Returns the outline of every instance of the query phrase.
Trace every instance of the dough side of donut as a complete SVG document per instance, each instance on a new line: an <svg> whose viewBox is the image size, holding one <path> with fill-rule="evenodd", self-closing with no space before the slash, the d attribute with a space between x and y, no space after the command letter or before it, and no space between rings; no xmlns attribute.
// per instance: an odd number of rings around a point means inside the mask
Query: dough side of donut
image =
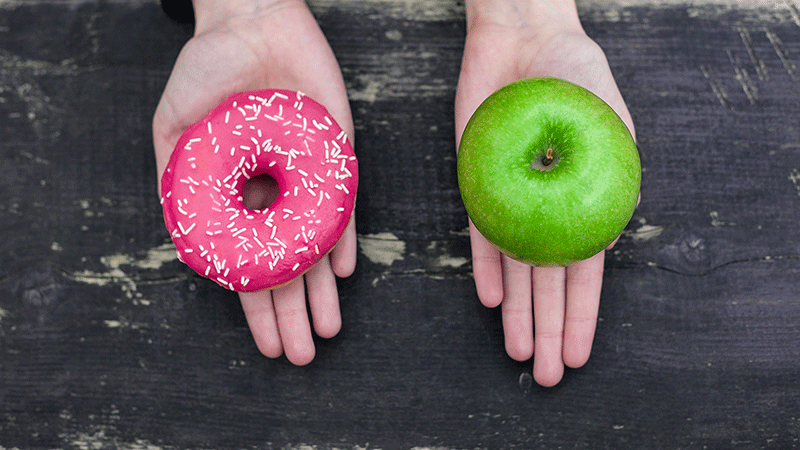
<svg viewBox="0 0 800 450"><path fill-rule="evenodd" d="M323 106L299 92L280 90L262 90L233 95L186 131L178 141L162 179L162 201L166 225L175 244L179 258L200 274L231 290L247 292L273 288L284 285L303 274L331 250L343 233L353 212L358 179L357 161L348 137ZM253 210L244 206L241 192L248 179L265 173L278 181L279 195L271 205L261 210Z"/></svg>

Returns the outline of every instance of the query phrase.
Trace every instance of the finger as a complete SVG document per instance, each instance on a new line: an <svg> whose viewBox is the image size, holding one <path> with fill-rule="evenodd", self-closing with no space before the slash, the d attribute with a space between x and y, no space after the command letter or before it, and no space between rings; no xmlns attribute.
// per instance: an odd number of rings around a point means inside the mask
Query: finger
<svg viewBox="0 0 800 450"><path fill-rule="evenodd" d="M276 315L273 304L272 293L268 290L253 292L240 292L239 295L243 310L250 329L259 351L269 358L277 358L283 354L283 348L277 322Z"/></svg>
<svg viewBox="0 0 800 450"><path fill-rule="evenodd" d="M535 338L533 375L538 384L545 386L553 386L561 380L564 370L562 358L562 353L565 307L565 288L566 270L562 267L533 268L532 282Z"/></svg>
<svg viewBox="0 0 800 450"><path fill-rule="evenodd" d="M484 306L493 308L501 304L503 300L503 276L501 258L501 253L483 237L470 221L469 226L472 256L473 270L473 274L479 299Z"/></svg>
<svg viewBox="0 0 800 450"><path fill-rule="evenodd" d="M341 327L341 316L339 306L339 302L335 278L328 257L325 257L306 273L306 285L308 292L309 303L314 329L319 336L325 338L331 338L337 334Z"/></svg>
<svg viewBox="0 0 800 450"><path fill-rule="evenodd" d="M567 268L567 297L563 352L563 362L570 367L579 367L586 363L590 355L596 327L602 283L604 258L606 252L602 251L596 255L586 260L575 264Z"/></svg>
<svg viewBox="0 0 800 450"><path fill-rule="evenodd" d="M502 303L502 316L506 350L510 357L519 361L524 361L530 359L534 349L532 308L531 301L531 267L502 255L502 276L504 297Z"/></svg>
<svg viewBox="0 0 800 450"><path fill-rule="evenodd" d="M609 250L613 248L615 246L619 239L621 235L619 236L618 236L603 250Z"/></svg>
<svg viewBox="0 0 800 450"><path fill-rule="evenodd" d="M355 224L355 214L353 213L349 223L342 236L330 254L330 262L334 275L341 277L348 277L354 272L357 258L357 238Z"/></svg>
<svg viewBox="0 0 800 450"><path fill-rule="evenodd" d="M314 359L315 351L305 300L305 290L303 278L301 277L284 286L272 290L277 320L278 328L285 353L290 362L297 365L306 365Z"/></svg>

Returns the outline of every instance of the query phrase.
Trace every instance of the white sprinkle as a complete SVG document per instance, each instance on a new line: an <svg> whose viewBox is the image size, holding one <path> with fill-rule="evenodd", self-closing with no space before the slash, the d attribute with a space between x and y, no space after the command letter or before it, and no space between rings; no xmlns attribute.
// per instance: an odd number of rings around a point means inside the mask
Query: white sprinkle
<svg viewBox="0 0 800 450"><path fill-rule="evenodd" d="M225 122L227 124L229 123L230 111L226 111Z"/></svg>
<svg viewBox="0 0 800 450"><path fill-rule="evenodd" d="M196 225L196 223L192 223L186 230L180 222L177 222L179 228L183 235L185 235L189 234Z"/></svg>
<svg viewBox="0 0 800 450"><path fill-rule="evenodd" d="M299 268L300 264L301 263L296 263L293 268L292 270L295 271Z"/></svg>

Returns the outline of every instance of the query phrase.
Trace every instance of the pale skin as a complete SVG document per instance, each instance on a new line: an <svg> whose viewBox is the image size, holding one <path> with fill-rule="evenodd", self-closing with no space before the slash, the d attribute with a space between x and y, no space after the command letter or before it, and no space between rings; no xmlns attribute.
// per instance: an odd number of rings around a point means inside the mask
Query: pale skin
<svg viewBox="0 0 800 450"><path fill-rule="evenodd" d="M467 121L481 102L497 89L515 80L535 76L557 77L585 87L606 101L624 121L633 134L634 129L631 117L615 82L603 51L585 33L580 23L574 0L466 0L467 35L455 106L456 137L459 142ZM490 309L500 305L507 353L515 360L524 361L533 357L533 377L542 386L553 386L562 379L565 367L580 367L586 363L590 354L597 321L605 251L566 268L537 268L515 261L500 253L469 223L475 283L479 300Z"/></svg>
<svg viewBox="0 0 800 450"><path fill-rule="evenodd" d="M324 105L348 134L353 137L353 123L339 64L303 0L195 0L196 32L179 55L154 116L153 131L159 182L173 148L182 132L232 93L265 88L301 90ZM457 143L471 114L488 95L516 79L544 75L562 78L588 88L612 106L633 132L633 124L601 49L583 32L573 0L468 0L466 4L468 31L456 99L455 119ZM470 225L475 281L479 299L487 308L501 306L507 354L521 362L534 357L534 378L541 386L556 385L563 376L564 366L580 367L588 360L594 335L602 281L604 252L567 268L532 268L501 255ZM274 290L238 294L257 347L266 356L275 358L285 354L290 363L306 365L316 356L311 330L326 338L336 335L342 326L335 277L348 277L354 270L356 258L356 232L352 221L333 251L299 279ZM263 185L247 195L247 204L262 205L269 189Z"/></svg>
<svg viewBox="0 0 800 450"><path fill-rule="evenodd" d="M302 0L194 0L196 22L195 34L183 48L176 62L154 116L153 131L159 182L176 142L184 130L233 93L268 88L299 90L324 105L349 136L353 136L353 123L340 68L319 26ZM332 252L297 280L272 290L238 294L257 348L266 356L276 358L284 354L292 364L306 365L316 356L312 330L325 339L335 336L341 328L341 318L335 276L348 277L354 270L356 259L356 234L352 220ZM264 206L265 186L250 192L244 202L250 206Z"/></svg>

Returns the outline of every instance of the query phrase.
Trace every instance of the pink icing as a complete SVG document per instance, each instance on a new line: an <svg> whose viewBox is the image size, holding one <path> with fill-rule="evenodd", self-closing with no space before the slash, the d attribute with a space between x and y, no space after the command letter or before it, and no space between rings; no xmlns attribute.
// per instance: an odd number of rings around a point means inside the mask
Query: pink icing
<svg viewBox="0 0 800 450"><path fill-rule="evenodd" d="M186 131L178 141L162 179L162 199L165 221L180 259L200 274L231 290L248 292L280 286L300 276L330 251L344 232L354 209L358 178L357 161L348 137L323 106L300 92L281 90L261 90L233 95ZM279 192L277 199L264 210L248 209L242 201L242 189L249 178L266 173L278 182Z"/></svg>

